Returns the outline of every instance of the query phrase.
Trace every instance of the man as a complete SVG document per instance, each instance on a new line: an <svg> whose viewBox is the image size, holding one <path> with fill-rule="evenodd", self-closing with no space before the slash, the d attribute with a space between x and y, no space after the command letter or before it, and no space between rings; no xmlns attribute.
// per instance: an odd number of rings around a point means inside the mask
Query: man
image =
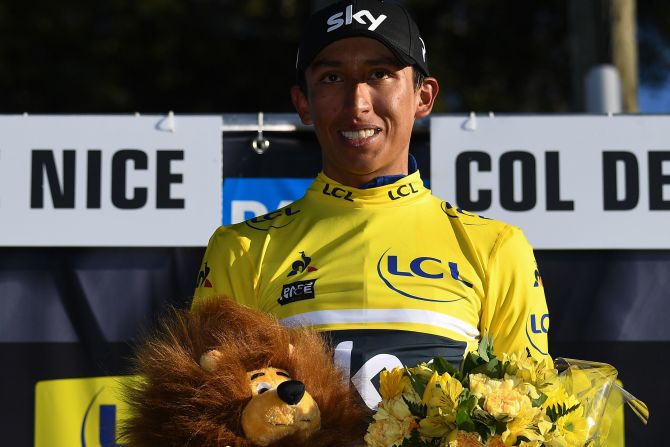
<svg viewBox="0 0 670 447"><path fill-rule="evenodd" d="M352 381L371 408L381 399L375 387L381 369L427 361L438 354L457 364L468 350L474 350L483 335L492 335L497 353L529 349L534 356L546 356L548 317L545 298L531 248L519 228L462 211L437 198L425 188L413 158L408 153L413 122L430 114L439 89L437 80L429 76L425 46L415 24L404 9L396 4L374 0L349 0L332 5L310 17L299 51L296 65L298 84L291 89L293 103L304 124L313 124L322 151L323 169L301 200L272 213L217 230L209 242L195 294L194 307L207 296L225 295L273 314L287 324L307 324L328 332L336 347L336 361L351 375Z"/></svg>

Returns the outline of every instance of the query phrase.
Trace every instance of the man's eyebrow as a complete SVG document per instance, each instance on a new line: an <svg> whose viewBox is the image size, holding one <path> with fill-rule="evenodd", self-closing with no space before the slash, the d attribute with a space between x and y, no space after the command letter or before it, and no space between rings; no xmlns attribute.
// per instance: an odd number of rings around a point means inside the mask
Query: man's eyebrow
<svg viewBox="0 0 670 447"><path fill-rule="evenodd" d="M394 57L382 57L380 58L370 59L366 61L367 64L372 65L390 65L399 68L403 68L407 65L402 63Z"/></svg>
<svg viewBox="0 0 670 447"><path fill-rule="evenodd" d="M404 68L405 64L403 64L394 57L382 57L378 58L368 59L363 62L367 65L375 66L382 65L389 65L398 68ZM335 59L318 59L310 64L310 69L329 68L337 68L341 67L344 63L342 61Z"/></svg>
<svg viewBox="0 0 670 447"><path fill-rule="evenodd" d="M322 68L322 67L329 68L337 68L341 66L342 64L342 61L324 59L319 59L321 60L316 60L310 64L309 68L313 69L311 70Z"/></svg>

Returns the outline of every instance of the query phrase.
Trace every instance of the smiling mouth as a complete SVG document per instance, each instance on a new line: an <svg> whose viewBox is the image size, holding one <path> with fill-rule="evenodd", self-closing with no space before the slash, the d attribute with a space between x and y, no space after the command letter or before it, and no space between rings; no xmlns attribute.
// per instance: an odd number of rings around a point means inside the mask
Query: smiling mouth
<svg viewBox="0 0 670 447"><path fill-rule="evenodd" d="M371 137L381 132L381 129L377 128L367 128L369 129L364 129L349 131L340 131L341 135L346 139L352 141L358 141L366 139Z"/></svg>

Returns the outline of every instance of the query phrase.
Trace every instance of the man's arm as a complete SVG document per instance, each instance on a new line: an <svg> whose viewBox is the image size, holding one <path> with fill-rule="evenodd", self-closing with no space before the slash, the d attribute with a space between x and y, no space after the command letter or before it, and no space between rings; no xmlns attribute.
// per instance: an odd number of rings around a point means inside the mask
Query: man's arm
<svg viewBox="0 0 670 447"><path fill-rule="evenodd" d="M549 325L549 318L543 284L537 267L532 248L519 228L508 225L499 236L490 255L487 268L486 295L482 308L480 328L482 334L492 336L496 353L500 355L504 352L510 353L528 349L534 358L549 357L547 336Z"/></svg>
<svg viewBox="0 0 670 447"><path fill-rule="evenodd" d="M200 301L207 298L221 296L226 296L238 302L256 308L256 291L257 276L253 267L253 263L248 252L248 243L231 229L222 226L210 238L197 278L192 307L197 306Z"/></svg>

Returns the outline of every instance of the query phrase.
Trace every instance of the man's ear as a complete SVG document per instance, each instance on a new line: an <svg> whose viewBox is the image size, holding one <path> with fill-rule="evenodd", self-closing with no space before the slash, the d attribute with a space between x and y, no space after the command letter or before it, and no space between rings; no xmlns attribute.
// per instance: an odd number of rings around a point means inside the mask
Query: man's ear
<svg viewBox="0 0 670 447"><path fill-rule="evenodd" d="M298 85L293 85L290 91L292 102L303 124L309 125L313 124L309 110L309 106L308 101L306 95Z"/></svg>
<svg viewBox="0 0 670 447"><path fill-rule="evenodd" d="M415 118L421 118L425 117L431 113L435 100L439 91L439 84L436 78L431 77L427 77L423 79L422 85L419 88L417 94L418 101L415 114Z"/></svg>

